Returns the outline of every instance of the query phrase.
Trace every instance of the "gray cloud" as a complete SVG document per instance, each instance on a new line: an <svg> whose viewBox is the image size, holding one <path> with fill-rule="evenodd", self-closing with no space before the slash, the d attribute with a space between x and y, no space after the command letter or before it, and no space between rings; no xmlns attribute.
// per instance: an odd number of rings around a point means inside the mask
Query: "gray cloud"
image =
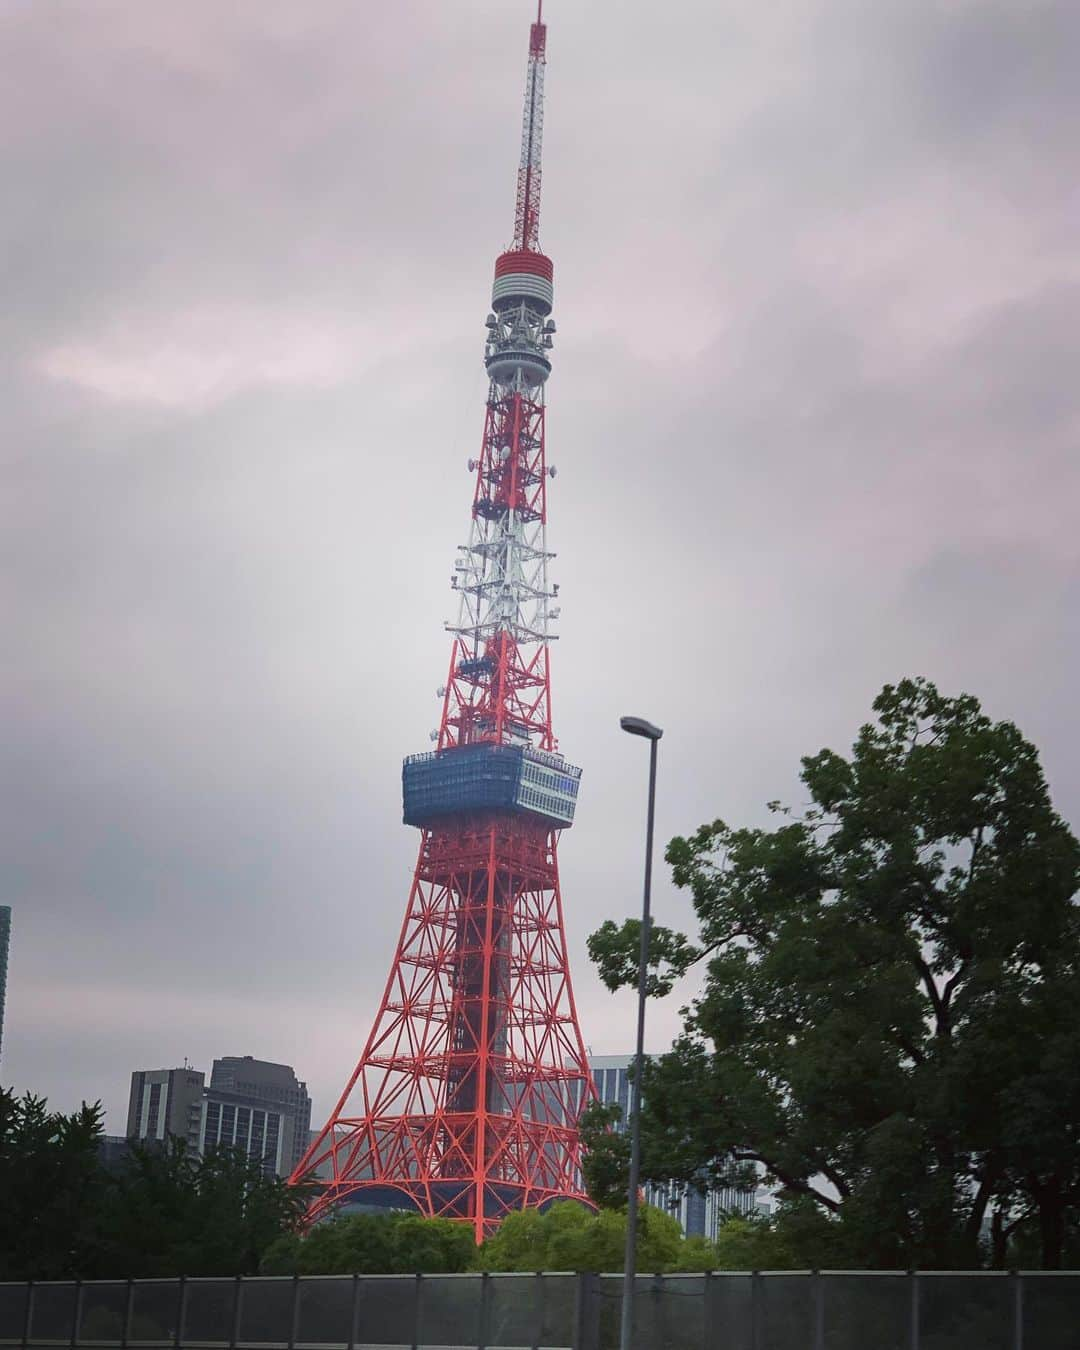
<svg viewBox="0 0 1080 1350"><path fill-rule="evenodd" d="M151 6L114 3L0 8L6 71L0 142L10 207L0 220L3 445L2 890L16 913L3 1078L68 1105L101 1094L118 1128L132 1067L247 1052L293 1061L325 1112L359 1051L385 977L413 865L416 838L399 824L399 757L425 745L444 671L449 562L468 521L465 462L479 439L483 392L479 352L491 262L510 228L527 5L407 3L372 15L347 3ZM562 846L563 882L583 1030L597 1052L625 1049L626 1003L601 991L583 953L587 930L637 905L644 763L615 720L630 709L665 723L659 828L665 837L715 816L760 821L766 799L796 796L799 755L849 742L882 681L917 672L974 692L1040 742L1061 811L1080 823L1080 759L1071 708L1078 675L1078 294L1074 152L1080 98L1067 65L1080 25L1071 4L791 1L779 5L565 6L551 0L543 242L556 261L559 340L550 396L553 543L564 600L554 702L564 751L586 769L579 821ZM687 921L687 904L663 882L657 904L664 920ZM658 1048L677 1023L676 1000L649 1015Z"/></svg>

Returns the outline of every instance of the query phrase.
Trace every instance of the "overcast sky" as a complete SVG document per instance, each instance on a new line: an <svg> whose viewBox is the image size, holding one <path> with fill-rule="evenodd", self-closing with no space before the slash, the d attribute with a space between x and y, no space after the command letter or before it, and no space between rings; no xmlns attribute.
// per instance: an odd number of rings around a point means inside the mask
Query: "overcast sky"
<svg viewBox="0 0 1080 1350"><path fill-rule="evenodd" d="M481 358L492 261L510 237L530 0L316 1L0 0L0 256L2 901L15 911L1 1081L69 1107L101 1096L121 1132L131 1070L243 1053L290 1062L309 1083L320 1124L357 1057L382 993L419 838L400 823L400 757L428 747L446 664L452 554L465 536L485 389ZM647 749L616 729L626 711L663 724L658 828L663 839L713 818L759 824L769 798L799 802L798 757L827 745L846 750L883 682L920 673L1014 721L1041 747L1058 809L1080 826L1080 530L1079 5L1055 0L550 0L542 245L555 261L558 337L549 391L550 533L563 617L553 663L561 748L585 770L578 819L561 846L563 888L582 1030L596 1054L630 1051L632 997L609 997L584 955L588 931L639 907ZM684 922L689 907L661 869L654 898L660 922ZM664 1050L677 1023L678 995L650 1011L649 1047Z"/></svg>

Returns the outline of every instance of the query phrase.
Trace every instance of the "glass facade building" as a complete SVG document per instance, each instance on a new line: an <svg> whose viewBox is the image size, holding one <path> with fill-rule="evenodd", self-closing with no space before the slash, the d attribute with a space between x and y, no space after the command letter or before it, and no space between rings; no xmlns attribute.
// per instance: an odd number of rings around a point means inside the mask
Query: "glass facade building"
<svg viewBox="0 0 1080 1350"><path fill-rule="evenodd" d="M209 1096L204 1101L203 1122L200 1144L203 1152L224 1147L241 1149L252 1159L260 1160L267 1175L284 1175L289 1158L283 1159L282 1148L287 1132L282 1127L282 1115L280 1111L257 1106L243 1105Z"/></svg>
<svg viewBox="0 0 1080 1350"><path fill-rule="evenodd" d="M251 1157L261 1159L267 1171L286 1176L291 1173L306 1151L310 1129L311 1101L304 1082L298 1080L291 1066L257 1059L251 1056L229 1056L214 1060L209 1084L205 1091L201 1148L225 1145L244 1148Z"/></svg>

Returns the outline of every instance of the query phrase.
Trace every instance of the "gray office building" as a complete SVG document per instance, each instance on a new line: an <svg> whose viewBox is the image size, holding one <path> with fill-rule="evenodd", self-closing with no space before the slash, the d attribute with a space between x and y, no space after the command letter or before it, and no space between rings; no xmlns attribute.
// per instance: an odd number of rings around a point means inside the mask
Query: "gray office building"
<svg viewBox="0 0 1080 1350"><path fill-rule="evenodd" d="M137 1071L132 1073L126 1139L149 1143L164 1143L168 1135L184 1139L192 1150L199 1150L204 1074L185 1065L179 1068Z"/></svg>
<svg viewBox="0 0 1080 1350"><path fill-rule="evenodd" d="M752 1214L758 1207L755 1189L728 1187L709 1189L703 1192L670 1186L645 1184L644 1191L646 1202L676 1215L686 1236L707 1236L714 1239L725 1218L732 1214ZM616 1104L621 1108L622 1118L614 1128L625 1131L630 1107L631 1071L634 1056L591 1056L588 1060L599 1100L606 1104Z"/></svg>
<svg viewBox="0 0 1080 1350"><path fill-rule="evenodd" d="M298 1081L291 1067L243 1056L215 1059L208 1086L203 1073L192 1068L145 1070L132 1074L126 1139L162 1143L170 1135L185 1139L192 1151L201 1156L217 1148L239 1148L262 1163L267 1175L289 1176L308 1148L311 1106L305 1083Z"/></svg>
<svg viewBox="0 0 1080 1350"><path fill-rule="evenodd" d="M11 910L9 906L0 906L0 1055L2 1055L4 1014L11 925Z"/></svg>
<svg viewBox="0 0 1080 1350"><path fill-rule="evenodd" d="M209 1085L204 1091L200 1139L201 1150L224 1146L239 1147L264 1163L265 1171L287 1177L301 1160L309 1142L311 1103L305 1083L298 1080L291 1066L258 1060L251 1056L229 1057L214 1060Z"/></svg>

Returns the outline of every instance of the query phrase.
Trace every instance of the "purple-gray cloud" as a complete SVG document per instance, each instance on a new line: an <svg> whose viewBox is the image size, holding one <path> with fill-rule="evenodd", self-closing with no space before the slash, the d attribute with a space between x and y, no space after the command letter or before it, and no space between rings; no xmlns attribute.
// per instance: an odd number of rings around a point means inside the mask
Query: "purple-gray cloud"
<svg viewBox="0 0 1080 1350"><path fill-rule="evenodd" d="M400 825L399 759L426 744L445 667L452 548L464 535L484 389L480 355L491 263L510 232L528 4L406 2L375 12L339 0L155 6L115 0L63 8L0 3L0 142L7 202L0 223L3 443L2 898L15 912L2 1079L69 1105L101 1095L119 1129L131 1069L237 1052L292 1061L325 1113L359 1051L385 978L414 860L415 834ZM1075 257L1078 10L1067 2L802 0L572 6L551 0L542 242L556 260L558 343L550 392L551 530L564 618L554 661L561 746L586 769L578 822L561 849L564 890L583 1033L597 1053L627 1049L627 1002L602 992L583 952L588 930L638 904L644 761L616 719L633 710L664 724L659 820L662 838L714 817L760 821L766 799L796 796L799 755L849 742L882 682L915 672L975 693L1040 743L1060 810L1080 824L1080 743L1071 710L1080 671L1079 265ZM661 1049L677 1024L677 998L650 1013L650 1041ZM686 921L687 902L661 881L661 918Z"/></svg>

